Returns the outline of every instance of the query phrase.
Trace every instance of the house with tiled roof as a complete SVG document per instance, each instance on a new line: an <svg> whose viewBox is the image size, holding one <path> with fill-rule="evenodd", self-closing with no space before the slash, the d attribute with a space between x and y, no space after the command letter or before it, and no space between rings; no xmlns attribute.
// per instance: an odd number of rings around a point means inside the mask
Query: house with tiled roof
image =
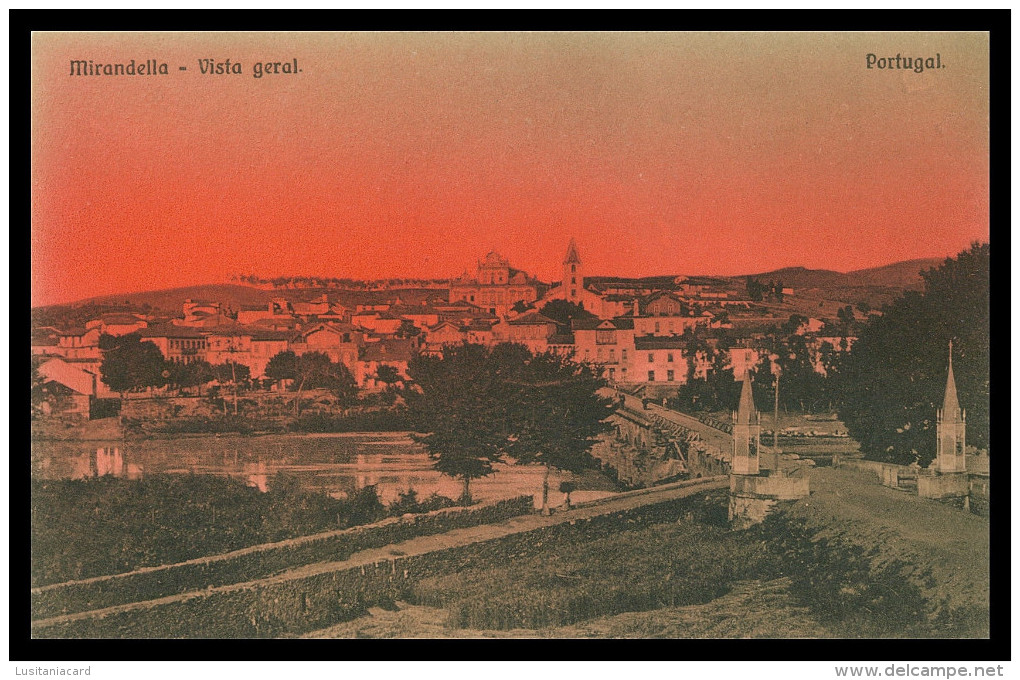
<svg viewBox="0 0 1020 680"><path fill-rule="evenodd" d="M623 317L611 319L602 319L586 317L574 319L571 324L572 334L574 338L574 360L597 364L603 367L603 376L612 382L627 382L634 378L629 363L633 358L634 350L634 334L633 319Z"/></svg>
<svg viewBox="0 0 1020 680"><path fill-rule="evenodd" d="M102 333L101 328L97 326L92 328L76 327L62 329L57 332L58 338L58 347L55 353L67 359L86 359L99 360L101 356L99 348L99 339Z"/></svg>
<svg viewBox="0 0 1020 680"><path fill-rule="evenodd" d="M687 345L686 341L676 336L646 336L634 336L634 353L630 368L633 381L653 383L657 382L676 383L680 384L686 382L688 371L688 363L684 355Z"/></svg>
<svg viewBox="0 0 1020 680"><path fill-rule="evenodd" d="M367 389L383 388L384 384L376 379L380 366L389 366L395 369L396 373L404 380L409 380L408 369L409 363L415 354L415 347L410 339L392 338L366 344L360 351L353 373L358 386Z"/></svg>
<svg viewBox="0 0 1020 680"><path fill-rule="evenodd" d="M492 342L508 342L522 344L528 347L533 353L543 353L549 349L549 338L558 333L558 327L556 321L545 316L536 311L532 311L510 319L504 319L492 328Z"/></svg>
<svg viewBox="0 0 1020 680"><path fill-rule="evenodd" d="M183 318L175 320L175 324L182 326L199 327L209 328L232 322L234 321L227 315L218 302L195 299L186 299L182 306Z"/></svg>
<svg viewBox="0 0 1020 680"><path fill-rule="evenodd" d="M178 363L190 363L197 360L205 360L207 348L207 331L200 328L170 324L151 325L138 333L144 341L149 341L156 345L166 359Z"/></svg>
<svg viewBox="0 0 1020 680"><path fill-rule="evenodd" d="M144 318L138 315L126 313L111 313L102 315L99 319L94 319L86 324L86 328L97 328L103 333L114 336L121 336L136 332L146 327L148 323Z"/></svg>
<svg viewBox="0 0 1020 680"><path fill-rule="evenodd" d="M289 348L299 356L306 352L318 352L328 355L333 362L340 362L347 366L353 373L356 362L358 358L359 348L365 344L365 330L350 323L318 322L305 327L291 342Z"/></svg>
<svg viewBox="0 0 1020 680"><path fill-rule="evenodd" d="M379 311L373 310L357 312L351 315L351 322L356 325L380 335L393 335L398 331L403 321L401 317L388 311Z"/></svg>
<svg viewBox="0 0 1020 680"><path fill-rule="evenodd" d="M42 398L42 412L47 415L55 413L69 414L85 419L89 418L92 402L97 395L97 374L84 369L80 364L71 363L59 358L53 358L40 364L37 369L42 382L37 388Z"/></svg>
<svg viewBox="0 0 1020 680"><path fill-rule="evenodd" d="M60 340L60 335L57 328L51 326L32 328L31 335L31 352L33 356L60 356L59 348Z"/></svg>

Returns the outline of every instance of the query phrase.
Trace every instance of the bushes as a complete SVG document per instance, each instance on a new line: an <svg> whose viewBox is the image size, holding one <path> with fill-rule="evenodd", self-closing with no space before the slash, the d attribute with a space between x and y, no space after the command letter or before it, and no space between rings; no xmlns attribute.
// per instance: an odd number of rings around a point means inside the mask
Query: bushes
<svg viewBox="0 0 1020 680"><path fill-rule="evenodd" d="M320 562L344 560L357 551L384 546L413 538L507 519L533 511L533 496L522 496L468 509L452 508L404 517L391 517L373 524L303 536L276 543L255 545L224 554L218 554L147 570L122 573L90 581L58 584L32 591L32 606L34 619L168 596L187 591L257 579L293 567ZM372 487L367 487L348 501L348 516L352 519L374 515L382 509ZM306 498L309 503L321 503L332 498ZM284 516L275 521L293 521L292 516Z"/></svg>
<svg viewBox="0 0 1020 680"><path fill-rule="evenodd" d="M226 415L222 417L195 416L181 417L159 421L147 421L132 419L125 424L129 431L136 434L156 435L209 434L235 433L242 434L269 433L286 433L286 427L280 420L258 417Z"/></svg>
<svg viewBox="0 0 1020 680"><path fill-rule="evenodd" d="M444 608L448 613L447 625L484 629L540 628L567 625L599 616L708 602L728 592L733 582L776 571L776 561L750 536L690 522L642 525L643 521L663 519L663 512L675 520L676 506L596 518L582 526L563 525L501 542L495 546L479 546L468 568L457 573L424 579L414 586L410 598L419 604Z"/></svg>
<svg viewBox="0 0 1020 680"><path fill-rule="evenodd" d="M220 417L190 416L158 420L124 418L126 431L136 435L164 435L237 433L244 435L250 434L309 433L371 432L386 431L409 431L415 428L405 409L396 409L356 411L344 415L318 411L305 412L296 418L289 416L232 415L228 414Z"/></svg>
<svg viewBox="0 0 1020 680"><path fill-rule="evenodd" d="M398 500L389 505L388 510L390 515L397 516L409 513L425 513L444 508L453 507L458 505L457 501L434 493L424 500L419 500L416 493L412 488L405 492L398 493Z"/></svg>
<svg viewBox="0 0 1020 680"><path fill-rule="evenodd" d="M358 411L343 415L336 415L325 413L305 413L288 424L288 430L295 432L324 433L349 432L396 431L407 431L415 429L411 419L405 409L391 409L387 410Z"/></svg>
<svg viewBox="0 0 1020 680"><path fill-rule="evenodd" d="M294 482L279 476L265 494L236 480L208 475L153 475L137 481L105 477L81 480L32 481L32 586L129 571L136 568L176 562L251 545L379 520L385 513L373 487L367 487L349 500L337 500L324 495L303 493Z"/></svg>
<svg viewBox="0 0 1020 680"><path fill-rule="evenodd" d="M818 618L845 637L983 637L988 635L988 612L975 606L951 609L937 596L936 583L931 568L897 557L888 557L881 537L870 548L840 537L824 535L801 519L790 518L780 513L770 516L762 525L750 530L766 544L782 566L780 574L791 578L793 595Z"/></svg>

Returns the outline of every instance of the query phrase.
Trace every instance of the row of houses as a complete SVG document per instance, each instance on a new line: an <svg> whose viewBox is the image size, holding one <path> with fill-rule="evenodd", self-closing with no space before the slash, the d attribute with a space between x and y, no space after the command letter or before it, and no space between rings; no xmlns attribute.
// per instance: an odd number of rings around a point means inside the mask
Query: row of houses
<svg viewBox="0 0 1020 680"><path fill-rule="evenodd" d="M32 354L55 359L97 377L102 358L101 337L135 333L158 348L166 359L183 364L201 359L215 365L230 362L246 365L255 379L263 378L271 358L281 352L320 352L347 366L361 388L376 389L379 368L388 365L406 380L409 361L416 353L441 354L444 347L465 342L491 345L502 342L522 343L534 352L553 351L601 365L606 378L615 383L683 383L692 375L703 376L712 363L711 352L690 352L692 333L725 353L737 379L764 359L760 313L751 303L722 288L715 279L674 277L618 278L585 276L576 245L572 239L562 263L562 281L544 285L493 251L479 261L476 276L462 275L447 290L339 291L300 301L277 296L260 305L242 305L237 311L214 301L186 299L178 316L124 313L106 314L73 328L44 327L33 330ZM826 341L836 349L848 349L853 339L820 337L821 324L810 319L800 331L811 335L811 347L819 352ZM585 310L567 325L544 315L539 310L559 299ZM731 337L720 346L714 333L732 329ZM98 397L106 390L101 381L95 380Z"/></svg>

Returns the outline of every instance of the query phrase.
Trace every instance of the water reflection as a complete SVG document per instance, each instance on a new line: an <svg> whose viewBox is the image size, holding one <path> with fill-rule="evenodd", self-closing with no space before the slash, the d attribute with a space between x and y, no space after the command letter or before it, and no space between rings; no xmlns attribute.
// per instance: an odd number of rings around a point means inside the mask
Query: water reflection
<svg viewBox="0 0 1020 680"><path fill-rule="evenodd" d="M108 475L136 480L147 474L213 474L234 477L263 492L271 488L275 475L281 471L296 479L305 489L344 499L369 485L375 486L384 503L394 502L400 493L413 489L421 500L434 493L456 499L462 491L462 482L435 472L426 453L408 437L389 433L361 433L330 436L305 436L279 435L260 437L223 436L125 442L32 442L32 475L42 479L83 479ZM525 494L541 495L543 467L497 465L495 475L471 481L472 495L479 500L495 500ZM550 503L555 506L563 502L563 495L558 492L559 483L574 476L554 471L550 477ZM609 491L582 491L573 492L572 499L578 502L606 495Z"/></svg>

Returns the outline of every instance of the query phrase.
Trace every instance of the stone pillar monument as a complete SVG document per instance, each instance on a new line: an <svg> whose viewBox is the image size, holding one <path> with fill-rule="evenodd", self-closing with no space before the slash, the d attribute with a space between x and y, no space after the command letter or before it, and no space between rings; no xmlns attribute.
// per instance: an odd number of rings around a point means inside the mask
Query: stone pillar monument
<svg viewBox="0 0 1020 680"><path fill-rule="evenodd" d="M749 371L745 371L737 412L733 413L733 451L731 461L731 473L738 475L757 475L760 471L759 461L760 441L760 414L755 410L751 385L749 377Z"/></svg>
<svg viewBox="0 0 1020 680"><path fill-rule="evenodd" d="M942 410L936 409L936 456L927 474L918 475L918 496L937 499L952 498L962 498L964 507L969 509L969 477L966 471L965 440L966 412L960 409L952 364L952 343L950 340L947 382Z"/></svg>
<svg viewBox="0 0 1020 680"><path fill-rule="evenodd" d="M965 411L961 411L958 399L952 365L952 341L948 344L950 350L947 382L942 410L937 410L937 443L936 470L940 473L964 472L966 468L965 451Z"/></svg>
<svg viewBox="0 0 1020 680"><path fill-rule="evenodd" d="M733 435L733 452L730 465L729 521L734 528L743 529L763 521L768 513L778 501L802 498L809 494L809 479L805 476L795 477L783 476L777 462L773 469L762 469L759 462L760 446L760 415L755 409L749 373L745 374L738 409L734 414Z"/></svg>

